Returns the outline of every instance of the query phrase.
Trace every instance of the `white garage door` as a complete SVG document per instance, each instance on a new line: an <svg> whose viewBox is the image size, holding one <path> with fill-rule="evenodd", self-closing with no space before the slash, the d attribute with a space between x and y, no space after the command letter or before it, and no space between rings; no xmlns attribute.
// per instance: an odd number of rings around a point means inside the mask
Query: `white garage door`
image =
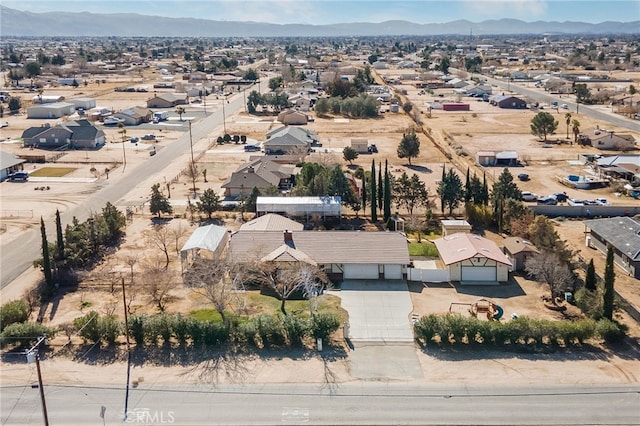
<svg viewBox="0 0 640 426"><path fill-rule="evenodd" d="M384 278L387 279L402 279L402 265L394 264L385 264L384 267Z"/></svg>
<svg viewBox="0 0 640 426"><path fill-rule="evenodd" d="M495 266L476 267L462 266L461 277L461 281L482 281L493 282L497 281L497 271Z"/></svg>
<svg viewBox="0 0 640 426"><path fill-rule="evenodd" d="M343 279L379 279L378 264L345 264L343 272Z"/></svg>

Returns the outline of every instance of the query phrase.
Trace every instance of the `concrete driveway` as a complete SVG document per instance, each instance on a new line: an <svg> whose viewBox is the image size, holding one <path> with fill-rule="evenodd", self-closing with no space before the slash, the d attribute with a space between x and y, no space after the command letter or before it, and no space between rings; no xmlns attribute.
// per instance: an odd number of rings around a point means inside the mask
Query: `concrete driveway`
<svg viewBox="0 0 640 426"><path fill-rule="evenodd" d="M413 308L406 281L348 280L342 283L341 291L337 293L342 298L342 307L349 312L349 338L354 342L383 342L388 343L413 341L413 332L409 317Z"/></svg>

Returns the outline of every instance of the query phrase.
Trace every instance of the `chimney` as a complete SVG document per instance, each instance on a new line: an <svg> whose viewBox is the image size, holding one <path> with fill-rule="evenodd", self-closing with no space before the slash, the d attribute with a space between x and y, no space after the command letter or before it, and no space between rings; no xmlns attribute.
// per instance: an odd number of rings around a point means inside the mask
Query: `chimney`
<svg viewBox="0 0 640 426"><path fill-rule="evenodd" d="M254 167L252 166L251 166L247 168L247 173L254 173L255 171Z"/></svg>
<svg viewBox="0 0 640 426"><path fill-rule="evenodd" d="M284 230L283 234L284 238L284 243L288 245L292 245L293 241L293 237L292 232L291 232L288 230Z"/></svg>

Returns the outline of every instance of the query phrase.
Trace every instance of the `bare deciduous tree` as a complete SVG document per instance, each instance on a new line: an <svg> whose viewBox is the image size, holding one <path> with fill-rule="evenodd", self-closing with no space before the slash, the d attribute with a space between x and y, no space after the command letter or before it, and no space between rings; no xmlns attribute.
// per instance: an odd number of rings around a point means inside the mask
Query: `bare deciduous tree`
<svg viewBox="0 0 640 426"><path fill-rule="evenodd" d="M562 291L573 288L573 275L567 264L561 260L557 253L547 251L529 258L525 261L525 270L536 279L543 282L548 286L551 293L551 299L555 304L555 296Z"/></svg>
<svg viewBox="0 0 640 426"><path fill-rule="evenodd" d="M163 313L170 298L170 291L176 286L176 277L174 273L162 266L162 262L159 258L146 260L143 265L142 280L142 287L155 305Z"/></svg>
<svg viewBox="0 0 640 426"><path fill-rule="evenodd" d="M169 246L171 242L171 232L170 228L164 225L154 225L151 230L145 232L148 244L156 247L161 250L165 257L165 271L168 267L170 262L169 250Z"/></svg>
<svg viewBox="0 0 640 426"><path fill-rule="evenodd" d="M188 228L183 221L179 221L172 225L170 231L171 235L175 242L175 246L176 254L180 254L181 242L182 238L189 232L189 228Z"/></svg>
<svg viewBox="0 0 640 426"><path fill-rule="evenodd" d="M327 277L317 266L302 262L291 263L277 262L258 262L246 267L250 275L262 285L272 290L278 297L281 301L280 311L286 316L285 302L295 293L300 291L307 297L313 294L314 290L322 287L323 283L327 282Z"/></svg>

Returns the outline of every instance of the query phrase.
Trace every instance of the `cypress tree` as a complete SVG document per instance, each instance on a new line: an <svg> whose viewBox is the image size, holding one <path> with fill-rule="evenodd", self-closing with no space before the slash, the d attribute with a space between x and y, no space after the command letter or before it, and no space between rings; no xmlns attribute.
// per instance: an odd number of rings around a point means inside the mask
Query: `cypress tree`
<svg viewBox="0 0 640 426"><path fill-rule="evenodd" d="M614 283L615 279L614 264L614 254L612 246L608 246L604 277L603 311L603 316L609 320L613 320L614 300Z"/></svg>
<svg viewBox="0 0 640 426"><path fill-rule="evenodd" d="M384 186L384 201L383 206L384 210L383 211L385 224L388 221L391 215L391 189L390 176L388 170L388 163L386 159L385 162Z"/></svg>
<svg viewBox="0 0 640 426"><path fill-rule="evenodd" d="M41 228L42 250L42 254L43 258L42 263L42 267L45 279L47 286L51 287L53 284L53 280L51 267L49 253L49 249L45 226L42 216L41 219Z"/></svg>
<svg viewBox="0 0 640 426"><path fill-rule="evenodd" d="M381 212L383 211L383 188L382 173L381 164L379 164L378 169L377 193L378 210Z"/></svg>
<svg viewBox="0 0 640 426"><path fill-rule="evenodd" d="M470 171L468 167L467 170L466 175L465 192L464 199L465 203L467 203L471 200L472 196L470 180Z"/></svg>
<svg viewBox="0 0 640 426"><path fill-rule="evenodd" d="M585 279L585 288L590 291L595 291L596 289L596 282L595 269L593 261L593 259L591 259L587 267Z"/></svg>
<svg viewBox="0 0 640 426"><path fill-rule="evenodd" d="M489 192L486 180L486 173L483 173L482 195L482 205L487 205L489 197Z"/></svg>
<svg viewBox="0 0 640 426"><path fill-rule="evenodd" d="M367 197L366 184L366 176L363 170L362 181L362 187L361 192L362 190L361 196L363 212L363 215L366 216Z"/></svg>
<svg viewBox="0 0 640 426"><path fill-rule="evenodd" d="M443 168L441 180L441 185L445 185L444 184L446 180L446 170L445 164L443 164ZM444 197L441 196L440 198L441 202L441 212L444 213L445 207L445 201Z"/></svg>
<svg viewBox="0 0 640 426"><path fill-rule="evenodd" d="M57 260L62 260L64 257L64 239L59 210L56 210L56 214L55 218L56 224L56 238L57 236L56 245L56 256L55 256Z"/></svg>
<svg viewBox="0 0 640 426"><path fill-rule="evenodd" d="M376 187L375 160L372 160L371 173L371 222L377 222L377 203L376 198L377 192Z"/></svg>

